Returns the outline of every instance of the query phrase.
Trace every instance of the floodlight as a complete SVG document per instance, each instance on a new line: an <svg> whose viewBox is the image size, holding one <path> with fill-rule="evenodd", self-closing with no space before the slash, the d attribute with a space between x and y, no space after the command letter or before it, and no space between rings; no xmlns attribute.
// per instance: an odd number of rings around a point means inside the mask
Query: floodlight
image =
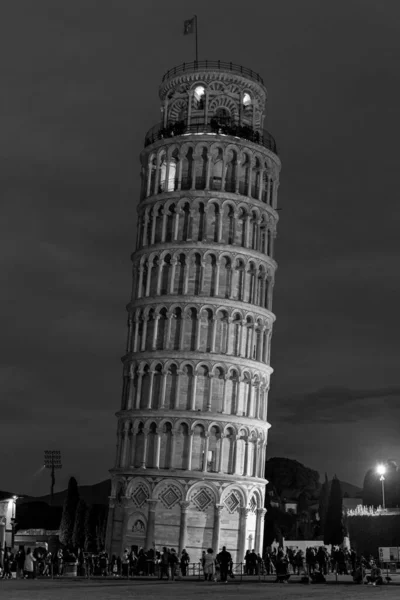
<svg viewBox="0 0 400 600"><path fill-rule="evenodd" d="M378 465L376 470L379 475L383 476L386 472L386 466L382 464Z"/></svg>

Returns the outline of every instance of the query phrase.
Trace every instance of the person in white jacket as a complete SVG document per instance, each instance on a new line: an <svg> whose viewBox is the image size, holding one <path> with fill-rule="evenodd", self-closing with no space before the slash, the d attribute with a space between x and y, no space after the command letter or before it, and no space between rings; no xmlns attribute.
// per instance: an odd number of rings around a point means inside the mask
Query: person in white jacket
<svg viewBox="0 0 400 600"><path fill-rule="evenodd" d="M35 565L36 559L31 552L31 548L28 548L26 553L24 565L24 571L25 573L27 578L34 578L35 574Z"/></svg>

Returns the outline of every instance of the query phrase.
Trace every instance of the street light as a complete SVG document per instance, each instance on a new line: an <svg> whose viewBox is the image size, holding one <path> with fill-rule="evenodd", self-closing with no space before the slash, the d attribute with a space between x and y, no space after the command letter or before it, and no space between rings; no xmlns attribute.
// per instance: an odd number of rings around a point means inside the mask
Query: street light
<svg viewBox="0 0 400 600"><path fill-rule="evenodd" d="M379 465L378 465L376 470L378 475L380 475L380 479L382 486L382 507L384 511L385 509L385 491L384 486L385 478L384 476L387 470L385 465L381 464Z"/></svg>
<svg viewBox="0 0 400 600"><path fill-rule="evenodd" d="M50 504L52 505L53 501L55 480L55 469L62 469L61 456L61 451L57 450L44 451L44 466L49 469L51 469L51 490L50 497L51 495Z"/></svg>

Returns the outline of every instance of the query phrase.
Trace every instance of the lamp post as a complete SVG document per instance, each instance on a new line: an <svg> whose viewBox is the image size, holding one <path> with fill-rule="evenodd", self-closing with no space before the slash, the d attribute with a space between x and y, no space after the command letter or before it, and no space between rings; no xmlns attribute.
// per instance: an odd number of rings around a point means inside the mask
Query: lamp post
<svg viewBox="0 0 400 600"><path fill-rule="evenodd" d="M386 466L382 464L380 464L376 469L379 476L380 474L380 479L382 486L382 507L384 511L385 509L385 490L384 485L385 479L384 475L386 472Z"/></svg>
<svg viewBox="0 0 400 600"><path fill-rule="evenodd" d="M51 481L50 502L51 506L53 502L55 479L55 469L62 469L61 456L61 451L57 450L50 450L44 452L44 466L49 469L51 469Z"/></svg>

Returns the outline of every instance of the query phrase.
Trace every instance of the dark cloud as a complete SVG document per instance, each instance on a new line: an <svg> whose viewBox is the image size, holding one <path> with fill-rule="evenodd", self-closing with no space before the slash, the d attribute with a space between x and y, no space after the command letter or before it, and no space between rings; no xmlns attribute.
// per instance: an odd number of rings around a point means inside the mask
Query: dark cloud
<svg viewBox="0 0 400 600"><path fill-rule="evenodd" d="M400 411L400 387L375 390L355 390L331 387L304 394L299 394L283 399L277 399L270 410L270 414L274 416L277 422L284 423L303 424L312 421L318 424L360 423L365 419L369 420L371 413L375 414L382 410L389 411L393 419Z"/></svg>
<svg viewBox="0 0 400 600"><path fill-rule="evenodd" d="M1 339L0 370L3 397L0 431L5 448L0 457L3 487L42 493L48 490L47 476L38 473L44 448L54 444L63 451L65 466L57 481L63 486L71 473L83 482L104 479L114 460L116 422L112 414L119 408L126 316L131 284L130 255L135 246L136 208L140 187L138 158L146 131L160 120L158 87L163 73L172 66L194 58L193 37L182 35L182 20L198 13L200 58L218 58L248 66L261 73L270 92L266 125L277 139L283 165L279 201L282 208L276 251L278 267L273 306L277 316L272 346L273 377L269 402L270 454L286 455L358 483L376 456L399 456L398 417L399 242L398 172L400 4L388 1L379 6L370 0L328 4L315 0L285 0L274 4L251 2L238 12L227 2L200 5L190 1L133 3L123 0L112 5L104 0L3 2L0 29L2 65L2 93L0 99L0 176L2 211L0 226Z"/></svg>

